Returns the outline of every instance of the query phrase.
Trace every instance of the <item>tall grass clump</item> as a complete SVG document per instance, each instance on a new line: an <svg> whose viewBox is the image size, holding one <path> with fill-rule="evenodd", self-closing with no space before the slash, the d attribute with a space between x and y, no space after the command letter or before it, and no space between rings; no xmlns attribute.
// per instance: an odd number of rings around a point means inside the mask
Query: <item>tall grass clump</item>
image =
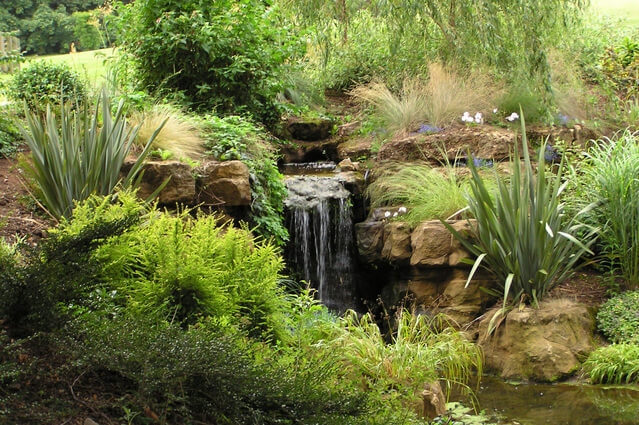
<svg viewBox="0 0 639 425"><path fill-rule="evenodd" d="M367 189L367 195L370 200L372 208L387 206L403 206L407 207L407 213L402 216L402 220L414 225L425 220L440 218L445 219L469 205L464 194L469 188L468 178L460 177L452 167L448 167L444 170L440 170L424 165L397 165L384 169Z"/></svg>
<svg viewBox="0 0 639 425"><path fill-rule="evenodd" d="M410 132L424 123L440 126L453 123L466 111L485 111L493 109L502 90L492 81L488 75L477 71L461 73L451 68L447 68L439 64L430 64L428 71L428 79L406 78L399 93L395 93L385 84L380 81L357 87L350 92L353 96L373 106L374 113L387 129L396 133Z"/></svg>
<svg viewBox="0 0 639 425"><path fill-rule="evenodd" d="M135 163L123 180L120 175L120 171L137 135L139 127L132 128L128 125L124 111L124 102L120 102L113 113L108 92L104 88L96 100L94 109L90 110L86 104L78 110L63 106L60 110L59 119L48 105L44 121L36 114L25 108L28 130L22 133L31 153L32 162L27 162L28 172L33 176L45 207L55 218L70 217L75 202L85 200L94 194L103 195L111 194L118 185L125 188L134 186L153 141L161 129L161 126L153 132Z"/></svg>
<svg viewBox="0 0 639 425"><path fill-rule="evenodd" d="M351 91L351 95L373 106L374 113L389 131L396 132L408 132L417 127L424 122L428 122L428 115L427 106L428 98L424 87L424 83L416 79L405 79L399 94L394 93L382 82L378 81L357 87Z"/></svg>
<svg viewBox="0 0 639 425"><path fill-rule="evenodd" d="M476 220L476 228L472 239L468 239L442 220L451 233L477 258L469 276L469 282L480 265L496 275L501 291L495 295L504 297L504 310L508 302L524 301L536 305L550 290L570 276L582 255L589 251L588 247L594 242L594 229L587 233L582 243L573 236L585 227L573 217L566 217L560 197L567 183L562 183L564 163L560 164L555 173L547 173L543 145L539 152L535 171L529 155L524 121L522 116L522 132L523 168L518 160L513 163L511 174L508 179L495 173L497 188L494 198L473 162L468 163L472 176L470 183L471 192L467 196L469 211ZM519 150L516 145L514 159L519 159Z"/></svg>
<svg viewBox="0 0 639 425"><path fill-rule="evenodd" d="M157 105L143 112L134 112L130 118L133 125L140 126L135 141L136 145L143 147L157 128L164 124L161 130L155 138L152 144L152 149L171 152L176 159L185 158L196 160L202 157L204 153L204 141L200 136L199 129L184 116L175 109L167 105Z"/></svg>
<svg viewBox="0 0 639 425"><path fill-rule="evenodd" d="M426 384L442 380L450 387L456 384L466 385L473 371L478 370L481 374L482 358L480 349L458 332L449 327L442 329L440 320L429 318L402 310L398 315L398 330L392 334L390 342L385 339L378 326L368 314L360 318L351 312L341 319L338 330L333 340L328 341L329 346L339 353L346 372L356 381L361 380L366 388L371 388L385 393L392 389L402 399L407 401L412 399L424 389Z"/></svg>
<svg viewBox="0 0 639 425"><path fill-rule="evenodd" d="M630 285L636 288L639 284L639 134L626 131L611 139L605 138L590 149L587 155L588 164L579 171L583 173L580 177L584 194L587 202L597 202L597 208L591 210L587 217L595 225L600 227L599 248L614 269L619 269Z"/></svg>

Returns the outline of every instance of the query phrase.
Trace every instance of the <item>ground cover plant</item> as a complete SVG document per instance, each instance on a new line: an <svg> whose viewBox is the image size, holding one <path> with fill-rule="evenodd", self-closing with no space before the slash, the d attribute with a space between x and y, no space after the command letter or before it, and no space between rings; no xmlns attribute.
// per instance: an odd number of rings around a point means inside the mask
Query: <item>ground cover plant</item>
<svg viewBox="0 0 639 425"><path fill-rule="evenodd" d="M604 303L597 314L598 329L613 343L639 343L639 312L639 291L626 291L611 298Z"/></svg>
<svg viewBox="0 0 639 425"><path fill-rule="evenodd" d="M202 130L202 134L208 154L219 160L241 160L247 164L250 173L252 201L251 206L251 225L263 236L273 238L279 245L288 240L288 232L283 223L283 202L287 192L281 175L276 165L277 158L272 142L273 138L261 127L248 118L234 115L223 117L212 115L205 115L199 120L198 124Z"/></svg>

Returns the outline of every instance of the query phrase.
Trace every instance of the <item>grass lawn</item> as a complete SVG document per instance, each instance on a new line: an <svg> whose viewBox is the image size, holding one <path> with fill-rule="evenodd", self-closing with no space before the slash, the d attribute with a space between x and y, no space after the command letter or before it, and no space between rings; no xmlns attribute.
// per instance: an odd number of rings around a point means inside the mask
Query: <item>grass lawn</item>
<svg viewBox="0 0 639 425"><path fill-rule="evenodd" d="M614 17L627 19L628 24L635 26L639 26L639 0L591 0L592 7L595 12Z"/></svg>

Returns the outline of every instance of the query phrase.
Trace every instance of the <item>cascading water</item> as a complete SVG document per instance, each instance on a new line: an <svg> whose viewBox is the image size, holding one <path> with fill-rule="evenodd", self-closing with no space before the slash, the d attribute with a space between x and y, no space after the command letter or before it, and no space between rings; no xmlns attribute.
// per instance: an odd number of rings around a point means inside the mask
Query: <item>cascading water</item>
<svg viewBox="0 0 639 425"><path fill-rule="evenodd" d="M349 308L357 308L353 278L353 262L351 253L353 240L352 213L349 199L350 195L339 175L333 176L289 176L286 180L289 195L285 202L288 212L288 222L290 241L287 258L291 271L317 290L320 300L331 309L342 312Z"/></svg>

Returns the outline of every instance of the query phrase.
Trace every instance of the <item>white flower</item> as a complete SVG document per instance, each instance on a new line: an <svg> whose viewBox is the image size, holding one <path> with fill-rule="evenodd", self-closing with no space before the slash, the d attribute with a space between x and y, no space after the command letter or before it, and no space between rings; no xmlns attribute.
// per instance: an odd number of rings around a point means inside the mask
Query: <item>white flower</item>
<svg viewBox="0 0 639 425"><path fill-rule="evenodd" d="M387 218L391 216L391 213L388 211L386 211L384 215L385 218Z"/></svg>
<svg viewBox="0 0 639 425"><path fill-rule="evenodd" d="M493 109L493 114L496 114L498 112L498 108L494 108L496 109Z"/></svg>
<svg viewBox="0 0 639 425"><path fill-rule="evenodd" d="M480 123L480 124L483 123L483 114L481 112L477 112L475 115L474 120L475 118L475 122Z"/></svg>
<svg viewBox="0 0 639 425"><path fill-rule="evenodd" d="M398 211L399 213L403 214L407 212L407 211L406 207L403 207L403 206L399 208Z"/></svg>
<svg viewBox="0 0 639 425"><path fill-rule="evenodd" d="M395 212L393 215L393 217L397 217L398 216L398 212Z"/></svg>
<svg viewBox="0 0 639 425"><path fill-rule="evenodd" d="M519 115L515 112L514 112L505 119L511 122L515 121L515 120L519 119Z"/></svg>

